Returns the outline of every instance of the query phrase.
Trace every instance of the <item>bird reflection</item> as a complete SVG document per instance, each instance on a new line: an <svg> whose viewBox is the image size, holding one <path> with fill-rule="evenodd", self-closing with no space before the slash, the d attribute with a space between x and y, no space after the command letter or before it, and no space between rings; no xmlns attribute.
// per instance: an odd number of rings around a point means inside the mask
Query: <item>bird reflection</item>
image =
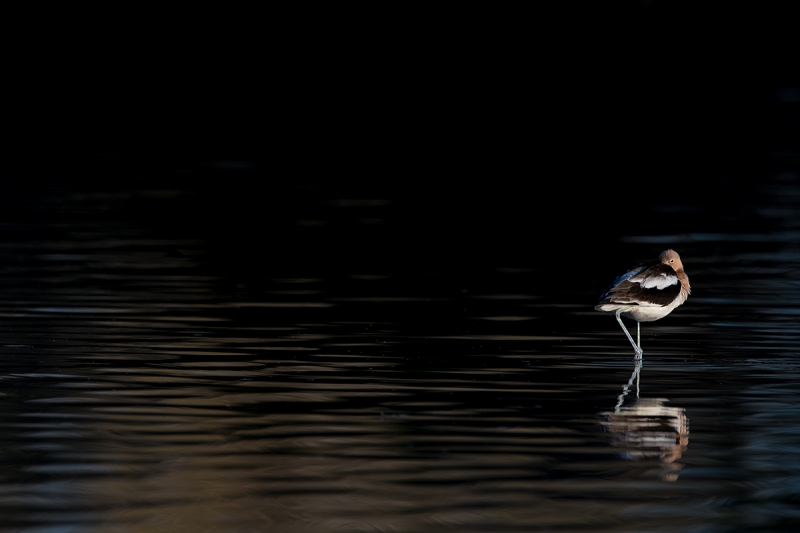
<svg viewBox="0 0 800 533"><path fill-rule="evenodd" d="M611 444L616 447L624 448L623 457L632 460L658 458L664 468L661 478L666 481L675 481L683 465L677 462L688 446L689 430L688 420L683 408L665 406L666 398L640 398L640 376L642 365L641 359L637 359L635 367L628 382L624 385L613 412L603 412L599 414L604 418L602 426L611 436ZM635 389L635 400L625 406L625 401L631 391Z"/></svg>

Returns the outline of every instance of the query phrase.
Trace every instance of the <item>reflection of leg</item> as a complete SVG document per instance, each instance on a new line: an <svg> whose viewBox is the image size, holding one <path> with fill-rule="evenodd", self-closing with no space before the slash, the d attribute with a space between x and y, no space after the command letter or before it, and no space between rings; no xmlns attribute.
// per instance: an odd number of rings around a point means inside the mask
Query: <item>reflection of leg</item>
<svg viewBox="0 0 800 533"><path fill-rule="evenodd" d="M637 373L636 386L636 395L637 399L639 399L640 393L640 373ZM641 367L641 362L642 362L641 358L636 360L639 367L640 369Z"/></svg>
<svg viewBox="0 0 800 533"><path fill-rule="evenodd" d="M636 353L637 359L641 359L643 353L639 345L635 342L625 326L621 319L621 314L622 310L617 310L616 315L615 313L616 318L619 323L634 349Z"/></svg>
<svg viewBox="0 0 800 533"><path fill-rule="evenodd" d="M625 397L628 393L635 379L636 380L637 386L637 399L639 396L639 379L640 373L642 366L642 362L641 358L635 359L635 367L633 372L627 384L623 388L622 393L618 396L618 400L615 408L615 412L618 413L619 412Z"/></svg>

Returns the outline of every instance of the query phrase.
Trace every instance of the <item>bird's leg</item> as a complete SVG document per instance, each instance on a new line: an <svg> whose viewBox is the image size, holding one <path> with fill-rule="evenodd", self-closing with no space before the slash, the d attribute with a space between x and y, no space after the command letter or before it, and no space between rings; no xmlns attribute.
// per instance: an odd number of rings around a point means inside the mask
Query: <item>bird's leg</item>
<svg viewBox="0 0 800 533"><path fill-rule="evenodd" d="M622 310L618 310L615 314L617 320L622 328L628 339L634 348L636 355L636 359L641 359L643 352L637 343L633 339L621 319L621 314Z"/></svg>
<svg viewBox="0 0 800 533"><path fill-rule="evenodd" d="M642 329L642 323L637 320L636 323L636 343L639 347L640 351L642 348L642 341L641 337Z"/></svg>

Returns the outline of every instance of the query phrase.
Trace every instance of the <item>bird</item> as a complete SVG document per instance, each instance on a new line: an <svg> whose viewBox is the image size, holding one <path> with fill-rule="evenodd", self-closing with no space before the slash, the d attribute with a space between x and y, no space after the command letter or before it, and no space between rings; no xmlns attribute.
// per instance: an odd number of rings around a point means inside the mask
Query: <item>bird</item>
<svg viewBox="0 0 800 533"><path fill-rule="evenodd" d="M643 352L640 340L640 323L660 320L686 301L691 291L689 280L678 253L671 248L660 253L658 261L635 266L619 277L603 292L598 301L595 310L607 313L613 313L634 348L637 359L642 359ZM635 342L621 319L622 316L637 321L637 342Z"/></svg>

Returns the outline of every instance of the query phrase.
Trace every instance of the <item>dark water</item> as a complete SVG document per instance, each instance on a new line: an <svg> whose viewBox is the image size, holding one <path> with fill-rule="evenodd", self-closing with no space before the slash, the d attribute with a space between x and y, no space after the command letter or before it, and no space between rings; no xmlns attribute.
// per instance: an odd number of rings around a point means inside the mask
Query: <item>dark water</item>
<svg viewBox="0 0 800 533"><path fill-rule="evenodd" d="M113 186L80 183L8 190L0 247L1 409L0 531L50 532L439 531L790 531L800 522L800 291L800 185L797 174L783 172L737 188L747 202L653 203L639 228L586 224L573 250L543 238L532 244L525 211L488 226L491 233L511 224L499 243L471 232L483 222L463 222L468 234L437 245L437 238L459 224L429 225L434 209L384 188L381 196L288 185L252 215L213 207L229 202L247 211L257 205L245 195L218 197L212 188L172 188L134 180ZM629 343L612 318L591 310L601 288L634 261L651 259L666 246L680 251L694 290L687 303L661 321L643 326L644 364L637 369ZM240 229L241 216L249 224L264 216L263 233ZM471 196L474 207L498 200ZM239 164L217 163L223 175ZM482 249L463 248L474 237ZM406 230L418 239L400 242Z"/></svg>

